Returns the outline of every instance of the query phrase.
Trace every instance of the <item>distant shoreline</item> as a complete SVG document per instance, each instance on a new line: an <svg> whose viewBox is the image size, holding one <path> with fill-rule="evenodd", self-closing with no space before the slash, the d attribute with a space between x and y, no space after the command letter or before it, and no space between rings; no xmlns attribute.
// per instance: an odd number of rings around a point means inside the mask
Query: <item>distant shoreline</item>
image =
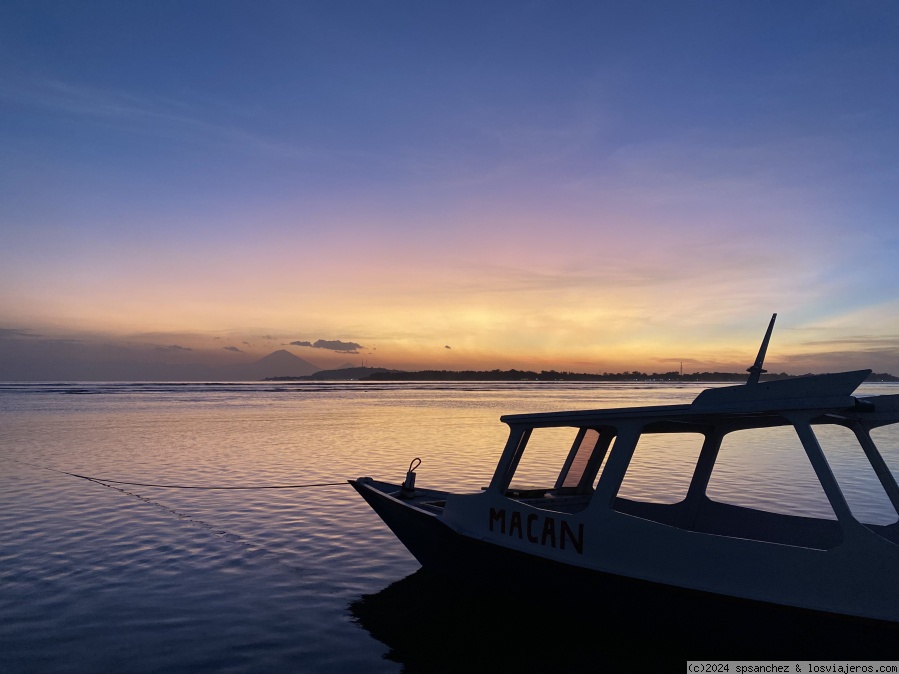
<svg viewBox="0 0 899 674"><path fill-rule="evenodd" d="M709 372L681 374L677 372L657 373L629 372L601 374L548 371L493 370L487 371L466 370L462 371L436 370L406 371L383 368L358 367L332 370L322 370L311 375L295 376L267 377L263 381L312 381L335 380L378 381L560 381L585 382L709 382L741 383L746 381L747 373ZM899 377L886 373L871 373L865 382L899 382ZM791 375L784 373L762 374L762 381L789 379L807 375Z"/></svg>

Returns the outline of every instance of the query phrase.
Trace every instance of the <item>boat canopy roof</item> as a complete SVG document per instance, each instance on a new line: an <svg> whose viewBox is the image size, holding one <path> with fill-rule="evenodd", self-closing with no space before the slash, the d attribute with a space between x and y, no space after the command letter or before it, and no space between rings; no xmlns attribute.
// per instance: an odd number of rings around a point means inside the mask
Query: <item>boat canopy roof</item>
<svg viewBox="0 0 899 674"><path fill-rule="evenodd" d="M845 423L851 420L860 420L872 427L899 422L899 395L885 395L858 399L851 395L869 374L871 369L708 389L700 393L691 404L503 415L500 420L510 425L534 427L563 426L587 427L609 425L631 421L638 421L658 432L696 432L698 428L726 424L738 427L764 427L787 424L785 414L802 411L820 411L817 423Z"/></svg>

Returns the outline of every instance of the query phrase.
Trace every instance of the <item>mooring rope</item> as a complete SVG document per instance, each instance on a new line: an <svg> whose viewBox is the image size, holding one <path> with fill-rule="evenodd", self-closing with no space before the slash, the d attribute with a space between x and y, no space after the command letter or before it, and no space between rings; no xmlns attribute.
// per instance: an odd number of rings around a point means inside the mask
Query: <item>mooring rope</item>
<svg viewBox="0 0 899 674"><path fill-rule="evenodd" d="M245 486L215 486L193 485L181 485L146 483L116 480L100 477L83 475L39 465L15 459L7 459L29 466L58 473L93 482L106 486L113 484L173 489L216 490L257 490L280 489L296 489L335 486L344 486L348 484L346 480L335 482L329 482L291 485L267 485Z"/></svg>

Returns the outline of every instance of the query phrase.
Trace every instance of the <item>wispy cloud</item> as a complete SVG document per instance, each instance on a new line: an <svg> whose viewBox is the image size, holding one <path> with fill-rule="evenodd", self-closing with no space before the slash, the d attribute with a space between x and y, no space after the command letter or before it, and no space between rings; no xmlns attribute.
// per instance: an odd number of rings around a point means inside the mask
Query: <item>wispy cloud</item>
<svg viewBox="0 0 899 674"><path fill-rule="evenodd" d="M328 340L318 339L313 345L314 348L321 348L335 351L354 352L364 347L361 345L354 342L344 342L340 340Z"/></svg>
<svg viewBox="0 0 899 674"><path fill-rule="evenodd" d="M899 345L859 349L836 349L806 353L788 354L777 358L776 362L789 371L797 373L806 372L835 371L855 369L871 369L876 372L888 372L892 374L899 374Z"/></svg>
<svg viewBox="0 0 899 674"><path fill-rule="evenodd" d="M178 140L189 137L193 143L202 138L208 142L271 158L311 159L314 153L293 143L265 136L225 122L209 121L216 117L223 117L226 113L209 105L158 95L133 93L128 91L103 89L56 79L18 76L5 78L5 83L0 85L0 98L7 102L64 115L94 119L125 129L133 133L150 134Z"/></svg>
<svg viewBox="0 0 899 674"><path fill-rule="evenodd" d="M192 348L174 344L171 345L165 346L160 345L155 347L155 351L166 352L189 352L193 350Z"/></svg>
<svg viewBox="0 0 899 674"><path fill-rule="evenodd" d="M822 340L813 340L801 342L799 346L810 348L818 348L820 347L831 348L839 346L850 346L854 349L863 350L874 350L884 348L899 348L899 335L885 336L869 336L858 335L854 336L845 336Z"/></svg>
<svg viewBox="0 0 899 674"><path fill-rule="evenodd" d="M296 346L307 347L330 350L332 351L350 354L358 354L359 350L365 348L360 344L353 342L346 342L339 340L331 340L319 339L314 343L307 341L294 341L289 344Z"/></svg>
<svg viewBox="0 0 899 674"><path fill-rule="evenodd" d="M6 328L0 328L0 339L34 338L38 338L42 335L35 333L28 329Z"/></svg>

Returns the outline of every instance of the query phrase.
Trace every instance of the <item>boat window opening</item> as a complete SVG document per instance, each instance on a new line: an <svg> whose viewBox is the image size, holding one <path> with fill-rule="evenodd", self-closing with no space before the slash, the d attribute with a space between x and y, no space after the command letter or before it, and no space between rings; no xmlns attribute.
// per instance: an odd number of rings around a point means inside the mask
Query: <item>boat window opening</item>
<svg viewBox="0 0 899 674"><path fill-rule="evenodd" d="M725 436L705 494L714 501L781 514L835 520L836 516L793 426L739 430Z"/></svg>
<svg viewBox="0 0 899 674"><path fill-rule="evenodd" d="M858 440L852 430L844 426L831 424L813 426L814 432L851 511L853 516L859 521L866 524L887 525L895 523L899 517Z"/></svg>
<svg viewBox="0 0 899 674"><path fill-rule="evenodd" d="M509 486L510 491L534 493L538 492L545 493L552 492L558 480L560 467L564 465L572 447L573 435L580 435L577 430L569 427L551 427L547 428L537 428L532 431L516 467Z"/></svg>
<svg viewBox="0 0 899 674"><path fill-rule="evenodd" d="M890 470L895 479L899 482L899 424L892 425L875 428L870 431L870 437L874 442L878 449L880 454Z"/></svg>
<svg viewBox="0 0 899 674"><path fill-rule="evenodd" d="M739 430L725 435L703 499L696 510L689 513L684 525L693 530L717 535L825 550L838 546L843 541L843 531L795 429L791 426Z"/></svg>
<svg viewBox="0 0 899 674"><path fill-rule="evenodd" d="M697 433L642 433L617 494L618 498L658 504L673 504L683 501L686 496L704 440L704 435Z"/></svg>
<svg viewBox="0 0 899 674"><path fill-rule="evenodd" d="M510 434L501 458L489 487L501 491L507 490L517 470L523 453L529 441L532 429L528 428L517 428L513 426L510 430Z"/></svg>
<svg viewBox="0 0 899 674"><path fill-rule="evenodd" d="M593 481L608 453L608 448L615 436L615 429L611 427L577 429L565 426L533 429L513 468L513 473L505 493L510 497L541 509L572 513L581 511L588 506L593 494Z"/></svg>
<svg viewBox="0 0 899 674"><path fill-rule="evenodd" d="M897 464L899 444L899 427L892 425L874 429L867 433L863 427L859 426L854 427L853 431L857 433L860 442L878 478L879 484L885 491L895 511L899 513L899 481L897 477L899 473ZM866 524L869 529L895 543L899 545L899 522L895 522L886 525Z"/></svg>

